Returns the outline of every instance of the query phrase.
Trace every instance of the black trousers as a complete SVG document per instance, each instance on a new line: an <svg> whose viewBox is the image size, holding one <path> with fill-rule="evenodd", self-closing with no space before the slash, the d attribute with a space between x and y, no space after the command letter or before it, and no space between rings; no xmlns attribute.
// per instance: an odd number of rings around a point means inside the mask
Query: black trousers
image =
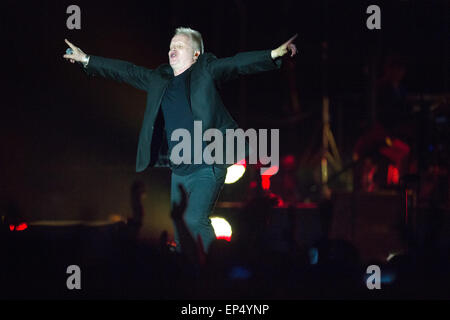
<svg viewBox="0 0 450 320"><path fill-rule="evenodd" d="M175 203L180 203L181 199L181 194L178 185L181 184L187 192L188 198L187 208L184 214L184 221L196 242L200 234L203 244L204 250L207 252L211 243L215 238L215 234L209 217L215 205L217 199L223 187L227 171L227 169L218 167L212 165L197 170L190 174L182 176L172 172L171 187L171 207ZM182 251L182 246L179 242L178 230L175 226L175 240L177 247L177 251Z"/></svg>

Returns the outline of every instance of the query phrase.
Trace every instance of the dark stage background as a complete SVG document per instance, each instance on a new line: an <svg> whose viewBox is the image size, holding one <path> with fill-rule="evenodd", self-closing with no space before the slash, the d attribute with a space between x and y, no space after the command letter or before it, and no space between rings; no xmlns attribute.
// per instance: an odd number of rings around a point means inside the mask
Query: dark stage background
<svg viewBox="0 0 450 320"><path fill-rule="evenodd" d="M125 60L150 68L166 63L169 43L175 27L189 26L202 32L206 50L222 58L245 50L274 49L297 32L298 56L293 60L286 59L280 71L251 76L223 85L222 96L230 112L243 128L280 128L281 155L290 154L310 159L298 170L299 183L305 186L314 182L318 175L320 162L317 157L321 143L322 98L324 87L323 41L327 43L328 61L325 69L330 103L331 125L344 162L351 161L352 149L365 124L372 121L376 112L370 102L370 80L381 76L386 59L393 56L400 57L407 70L403 83L409 94L441 94L449 92L448 72L449 1L284 1L269 2L233 1L4 1L2 22L3 80L1 121L0 198L3 208L14 206L26 221L113 221L131 216L130 190L134 181L142 180L147 187L144 222L140 237L147 239L158 238L162 230L173 231L169 215L169 196L170 174L168 169L152 169L139 174L134 172L138 135L145 108L145 93L124 85L101 79L88 79L79 66L70 64L62 58L66 48L65 37L87 53ZM382 30L366 29L366 7L372 3L381 7ZM66 26L66 7L76 3L81 9L81 30L68 30ZM247 179L235 184L226 186L220 200L243 200L242 192L233 193L233 189L242 191Z"/></svg>

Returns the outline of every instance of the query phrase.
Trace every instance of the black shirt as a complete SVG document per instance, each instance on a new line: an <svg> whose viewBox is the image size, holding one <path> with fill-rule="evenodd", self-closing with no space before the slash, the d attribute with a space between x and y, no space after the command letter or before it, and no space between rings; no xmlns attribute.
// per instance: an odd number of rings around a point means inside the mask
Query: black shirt
<svg viewBox="0 0 450 320"><path fill-rule="evenodd" d="M170 166L173 172L179 175L186 175L193 172L199 168L207 166L206 164L194 164L194 119L191 108L187 83L191 69L188 69L181 74L173 78L169 83L162 100L161 107L164 118L167 141L168 145ZM179 164L175 164L170 161L171 152L173 147L182 141L171 141L171 136L173 131L180 128L186 129L190 132L191 140L191 164L187 164L183 163ZM204 150L205 142L202 142L202 150ZM180 151L180 156L182 156L184 152Z"/></svg>

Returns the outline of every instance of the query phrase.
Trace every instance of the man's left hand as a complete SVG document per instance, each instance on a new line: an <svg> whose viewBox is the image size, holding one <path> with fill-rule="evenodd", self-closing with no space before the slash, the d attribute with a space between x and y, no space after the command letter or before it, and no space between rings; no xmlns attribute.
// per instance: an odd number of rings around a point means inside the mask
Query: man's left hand
<svg viewBox="0 0 450 320"><path fill-rule="evenodd" d="M271 57L274 59L284 56L289 50L291 53L291 57L295 56L297 53L297 49L293 41L297 38L298 34L295 34L295 35L276 49L275 49L271 51Z"/></svg>

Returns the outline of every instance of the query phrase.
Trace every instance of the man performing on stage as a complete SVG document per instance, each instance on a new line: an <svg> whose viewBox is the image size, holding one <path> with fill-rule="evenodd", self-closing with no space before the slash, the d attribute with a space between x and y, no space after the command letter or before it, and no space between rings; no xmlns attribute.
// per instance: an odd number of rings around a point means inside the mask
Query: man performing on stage
<svg viewBox="0 0 450 320"><path fill-rule="evenodd" d="M181 192L177 185L182 185L188 194L187 208L184 214L184 220L194 239L201 237L204 250L207 251L215 236L209 217L224 183L227 165L186 163L176 164L167 159L176 143L171 139L173 130L180 128L188 130L193 138L194 120L201 121L204 130L215 128L224 133L226 129L237 129L237 125L226 109L218 93L216 84L241 75L252 74L276 69L281 66L281 57L290 51L292 57L298 52L293 42L295 36L274 50L255 51L239 53L232 57L219 59L210 53L204 53L202 36L199 32L188 28L179 27L170 41L169 64L164 64L153 70L138 66L122 60L115 60L86 54L67 40L64 41L72 48L63 57L73 63L78 62L82 63L88 75L96 75L126 83L136 88L147 91L146 109L140 133L137 153L136 172L142 172L149 166L170 166L172 171L171 190L171 206L181 201ZM177 251L181 250L177 228L175 226L175 241L177 245Z"/></svg>

